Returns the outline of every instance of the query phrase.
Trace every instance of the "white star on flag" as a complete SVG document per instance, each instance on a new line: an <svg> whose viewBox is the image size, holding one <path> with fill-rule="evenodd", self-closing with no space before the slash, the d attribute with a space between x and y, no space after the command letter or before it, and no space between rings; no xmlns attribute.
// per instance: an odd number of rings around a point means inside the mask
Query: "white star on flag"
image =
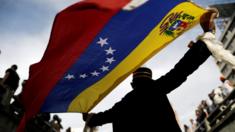
<svg viewBox="0 0 235 132"><path fill-rule="evenodd" d="M70 80L72 79L75 79L74 75L69 74L64 78Z"/></svg>
<svg viewBox="0 0 235 132"><path fill-rule="evenodd" d="M99 36L99 41L96 43L99 44L102 48L104 45L108 45L108 41L107 43L108 38L104 38L104 39L100 37Z"/></svg>
<svg viewBox="0 0 235 132"><path fill-rule="evenodd" d="M110 48L104 51L106 51L106 55L110 55L109 54L113 55L113 53L117 50L113 49L111 48L113 47L108 47Z"/></svg>
<svg viewBox="0 0 235 132"><path fill-rule="evenodd" d="M85 74L81 74L80 77L80 78L84 78L89 77Z"/></svg>
<svg viewBox="0 0 235 132"><path fill-rule="evenodd" d="M110 57L112 58L106 58L106 62L110 64L113 64L111 63L115 61L114 58L115 57Z"/></svg>
<svg viewBox="0 0 235 132"><path fill-rule="evenodd" d="M100 73L96 71L95 71L91 73L93 77L94 76L99 76Z"/></svg>
<svg viewBox="0 0 235 132"><path fill-rule="evenodd" d="M109 66L104 66L104 65L100 68L103 72L108 71L109 71Z"/></svg>

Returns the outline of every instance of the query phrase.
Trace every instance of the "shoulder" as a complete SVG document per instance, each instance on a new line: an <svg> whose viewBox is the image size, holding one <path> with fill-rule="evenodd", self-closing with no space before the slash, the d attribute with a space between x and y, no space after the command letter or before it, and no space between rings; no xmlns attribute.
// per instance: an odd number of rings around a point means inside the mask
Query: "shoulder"
<svg viewBox="0 0 235 132"><path fill-rule="evenodd" d="M13 72L13 70L11 69L7 69L5 72L5 74L12 74Z"/></svg>
<svg viewBox="0 0 235 132"><path fill-rule="evenodd" d="M13 70L9 68L9 69L6 70L6 72L9 72Z"/></svg>
<svg viewBox="0 0 235 132"><path fill-rule="evenodd" d="M132 90L132 91L126 94L119 102L115 103L115 106L126 105L132 103L134 103L136 100L136 96L135 98L136 94L134 90Z"/></svg>
<svg viewBox="0 0 235 132"><path fill-rule="evenodd" d="M135 90L133 90L131 91L125 95L122 99L123 100L128 100L134 98L136 95L137 94Z"/></svg>
<svg viewBox="0 0 235 132"><path fill-rule="evenodd" d="M6 70L6 73L10 73L15 72L15 71L9 68L9 69Z"/></svg>

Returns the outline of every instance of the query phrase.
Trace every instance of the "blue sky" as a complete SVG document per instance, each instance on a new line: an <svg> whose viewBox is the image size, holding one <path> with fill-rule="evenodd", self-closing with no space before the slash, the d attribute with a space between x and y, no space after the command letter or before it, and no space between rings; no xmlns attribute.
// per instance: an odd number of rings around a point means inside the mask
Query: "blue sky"
<svg viewBox="0 0 235 132"><path fill-rule="evenodd" d="M78 0L4 0L0 0L0 48L1 52L0 57L0 77L4 76L4 71L13 64L18 64L18 72L22 80L28 78L28 69L31 64L38 62L41 58L47 45L54 17L59 11L71 4L76 2ZM189 77L187 81L169 95L170 100L179 118L182 123L189 123L188 119L194 117L194 111L202 99L207 99L207 94L214 88L220 85L219 78L220 74L213 58L211 56L194 74ZM145 65L153 69L153 73L155 79L163 75L172 68L188 49L187 44L190 40L194 40L202 31L199 26L197 26L183 35L168 46L158 54L148 61ZM120 100L125 94L131 90L130 83L130 76L122 83L98 105L91 111L96 112L105 110L111 107L116 102ZM61 114L60 116L63 118L62 123L66 129L69 126L79 129L82 129L84 124L81 118L81 114ZM200 0L194 0L200 4L206 6L208 2L214 4L215 0L202 1ZM104 125L100 130L109 132L111 128L111 125ZM17 93L21 90L19 89Z"/></svg>

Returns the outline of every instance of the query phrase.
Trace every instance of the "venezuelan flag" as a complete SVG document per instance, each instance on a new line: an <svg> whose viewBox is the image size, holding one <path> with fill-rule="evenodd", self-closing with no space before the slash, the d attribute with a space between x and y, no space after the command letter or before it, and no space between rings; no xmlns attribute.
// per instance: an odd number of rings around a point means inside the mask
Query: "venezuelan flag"
<svg viewBox="0 0 235 132"><path fill-rule="evenodd" d="M198 23L200 16L206 11L193 3L183 0L139 0L140 3L129 0L85 0L69 7L57 14L53 26L49 43L43 57L40 62L31 66L29 79L23 92L23 102L29 117L39 112L88 112L98 103L122 81L136 69L172 41L186 31Z"/></svg>

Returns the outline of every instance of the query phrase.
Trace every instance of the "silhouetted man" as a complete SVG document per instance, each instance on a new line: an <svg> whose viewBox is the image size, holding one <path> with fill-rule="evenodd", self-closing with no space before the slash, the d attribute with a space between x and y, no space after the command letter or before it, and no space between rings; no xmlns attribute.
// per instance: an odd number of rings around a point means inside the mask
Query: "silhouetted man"
<svg viewBox="0 0 235 132"><path fill-rule="evenodd" d="M156 80L152 80L152 71L146 67L142 67L136 70L133 74L133 79L131 83L133 90L126 95L122 100L114 105L111 109L95 114L91 114L83 113L83 119L86 120L87 126L93 127L102 125L108 123L113 123L113 132L155 132L159 131L166 132L180 132L181 130L176 120L174 112L166 95L182 84L187 78L191 74L208 58L211 54L207 47L203 42L199 40L194 44L191 47L179 62L175 66L173 69L163 76ZM201 21L201 25L204 31L206 32L214 30L209 27L210 25L214 27L209 20L214 12L209 12L208 19L207 17L205 21Z"/></svg>

